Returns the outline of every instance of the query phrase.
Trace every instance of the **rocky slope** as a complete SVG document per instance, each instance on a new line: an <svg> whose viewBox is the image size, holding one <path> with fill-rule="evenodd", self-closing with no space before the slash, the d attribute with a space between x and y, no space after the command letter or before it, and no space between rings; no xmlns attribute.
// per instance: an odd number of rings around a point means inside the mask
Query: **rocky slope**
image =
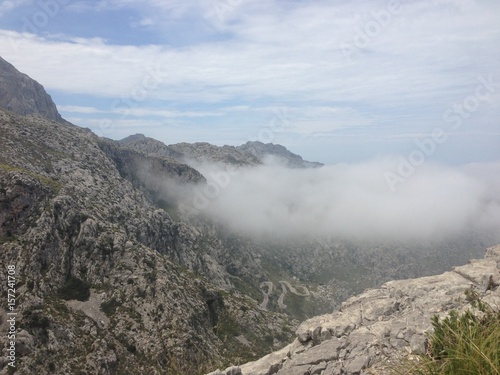
<svg viewBox="0 0 500 375"><path fill-rule="evenodd" d="M18 374L40 373L161 374L176 368L185 373L216 363L252 357L272 348L289 337L296 322L285 315L260 308L258 301L234 288L244 273L259 274L258 265L249 254L242 253L233 260L234 250L207 226L195 226L179 217L175 219L153 202L157 186L140 175L145 166L154 170L156 178L166 181L176 178L179 183L190 182L203 183L203 177L188 166L167 159L149 158L142 154L123 149L80 128L35 117L24 117L0 111L0 209L0 262L2 269L15 264L17 276L16 288L19 342ZM6 302L5 297L0 303L4 330ZM1 272L0 282L6 286L6 273ZM7 372L5 361L0 364L0 371ZM234 267L240 271L227 272Z"/></svg>
<svg viewBox="0 0 500 375"><path fill-rule="evenodd" d="M252 142L250 141L245 144L237 147L237 149L247 154L250 154L261 160L271 157L276 161L290 168L302 168L319 167L323 165L322 163L305 161L301 156L291 152L281 145L269 143L267 144L257 141Z"/></svg>
<svg viewBox="0 0 500 375"><path fill-rule="evenodd" d="M43 86L26 75L21 73L12 65L0 57L0 107L23 115L34 114L39 115L54 121L64 121L57 110L56 106L49 95L45 91Z"/></svg>
<svg viewBox="0 0 500 375"><path fill-rule="evenodd" d="M427 333L432 331L431 319L434 315L445 316L452 310L462 312L471 307L465 295L466 290L471 289L478 293L486 303L496 309L500 309L500 245L488 249L483 259L473 260L465 266L456 267L451 271L436 276L387 282L379 288L369 290L344 302L339 310L304 321L298 328L296 340L287 346L256 361L223 371L212 372L211 375L334 375L389 374L402 359L415 360L417 355L425 353Z"/></svg>
<svg viewBox="0 0 500 375"><path fill-rule="evenodd" d="M119 141L122 146L151 155L172 158L183 163L219 163L234 167L255 166L271 160L290 168L300 168L319 167L324 164L316 162L309 162L302 159L302 157L291 152L283 146L270 143L266 144L259 142L247 142L246 144L236 147L227 145L219 147L205 142L191 143L181 143L169 145L168 146L157 140L147 137L142 134L135 134Z"/></svg>
<svg viewBox="0 0 500 375"><path fill-rule="evenodd" d="M178 161L183 160L184 156L182 153L176 151L172 148L159 141L141 134L135 134L118 141L119 144L130 149L136 150L148 155L153 155L163 157L172 158Z"/></svg>
<svg viewBox="0 0 500 375"><path fill-rule="evenodd" d="M242 152L235 147L226 145L221 147L204 142L199 142L197 143L180 143L168 146L172 149L182 155L182 159L186 161L186 162L193 161L200 163L221 163L236 166L250 166L260 164L262 161L253 155Z"/></svg>

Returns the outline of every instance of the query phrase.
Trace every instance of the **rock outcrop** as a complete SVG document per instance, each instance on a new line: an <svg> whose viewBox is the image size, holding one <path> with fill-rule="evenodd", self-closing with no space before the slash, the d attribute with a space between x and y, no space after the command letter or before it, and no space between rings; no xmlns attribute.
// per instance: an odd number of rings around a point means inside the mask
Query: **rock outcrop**
<svg viewBox="0 0 500 375"><path fill-rule="evenodd" d="M249 166L261 164L261 160L256 157L255 156L241 151L235 147L226 145L220 147L204 142L198 142L196 143L181 143L170 145L170 148L182 155L183 160L190 161L228 164L234 166Z"/></svg>
<svg viewBox="0 0 500 375"><path fill-rule="evenodd" d="M121 176L131 182L135 187L140 189L147 193L148 197L159 206L171 207L175 206L180 197L180 190L184 190L184 195L188 194L185 190L191 190L197 186L206 183L206 180L201 173L186 164L181 163L174 159L168 156L163 156L157 153L145 153L126 146L121 143L101 138L98 142L99 148L113 161Z"/></svg>
<svg viewBox="0 0 500 375"><path fill-rule="evenodd" d="M471 307L466 300L465 291L471 288L481 295L484 301L496 309L500 309L500 289L496 285L500 279L500 245L488 249L484 259L470 261L468 265L456 267L451 271L435 276L386 282L381 288L369 290L344 302L338 311L304 321L298 328L296 340L291 344L254 362L240 366L241 375L331 375L384 374L402 358L424 354L427 334L432 331L431 319L434 315L445 316L453 309L461 312Z"/></svg>
<svg viewBox="0 0 500 375"><path fill-rule="evenodd" d="M151 156L155 156L172 158L182 163L189 164L193 162L198 163L219 163L234 167L256 166L268 161L273 161L290 168L302 168L319 167L324 164L316 162L311 162L305 161L302 157L291 152L283 146L270 143L266 144L259 142L249 142L240 146L216 146L205 142L189 143L180 143L168 145L154 139L146 137L142 134L135 134L118 141L122 146L139 151Z"/></svg>
<svg viewBox="0 0 500 375"><path fill-rule="evenodd" d="M237 149L253 156L262 161L270 157L276 161L290 168L314 168L323 166L323 163L305 161L301 156L293 153L288 150L282 145L269 143L265 144L258 141L250 141L245 144L237 147Z"/></svg>
<svg viewBox="0 0 500 375"><path fill-rule="evenodd" d="M12 65L0 57L0 107L22 115L39 115L53 121L61 122L63 120L50 96L46 92L41 84L32 79L28 76L20 72Z"/></svg>
<svg viewBox="0 0 500 375"><path fill-rule="evenodd" d="M147 155L152 155L162 157L172 158L178 161L183 160L184 155L176 151L172 148L166 145L162 142L152 138L146 136L142 134L134 134L136 135L131 135L121 140L116 141L121 145L127 148L135 150L143 153Z"/></svg>

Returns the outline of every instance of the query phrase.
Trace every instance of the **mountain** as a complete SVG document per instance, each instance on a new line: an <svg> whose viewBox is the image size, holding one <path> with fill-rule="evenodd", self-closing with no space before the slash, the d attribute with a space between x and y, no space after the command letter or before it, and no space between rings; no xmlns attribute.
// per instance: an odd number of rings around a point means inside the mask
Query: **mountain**
<svg viewBox="0 0 500 375"><path fill-rule="evenodd" d="M378 289L371 289L344 302L338 311L306 320L298 328L295 341L278 351L271 353L256 361L225 371L212 372L211 375L310 375L317 374L328 375L341 374L350 375L373 374L394 374L396 364L408 361L417 361L417 356L425 354L427 345L427 333L433 330L431 319L435 314L443 318L453 310L460 312L473 308L465 292L472 290L486 303L493 307L500 305L500 245L488 249L484 258L472 261L464 266L456 267L451 271L436 276L387 282Z"/></svg>
<svg viewBox="0 0 500 375"><path fill-rule="evenodd" d="M56 106L49 95L45 91L43 86L26 75L20 72L12 65L0 57L0 107L22 115L39 115L53 121L61 122L62 118L58 112Z"/></svg>
<svg viewBox="0 0 500 375"><path fill-rule="evenodd" d="M261 164L261 160L252 155L242 152L235 147L226 145L220 147L204 142L199 142L195 143L180 143L168 146L182 155L183 160L205 163L221 163L234 166L249 166Z"/></svg>
<svg viewBox="0 0 500 375"><path fill-rule="evenodd" d="M16 373L65 374L91 373L106 374L136 374L189 373L241 358L252 359L285 343L291 336L298 322L286 314L260 308L258 278L262 271L258 261L247 246L236 247L232 238L224 235L213 225L198 218L195 224L176 210L174 188L186 192L206 183L205 178L195 169L168 156L150 155L104 138L64 121L51 121L59 115L47 116L34 112L25 117L25 107L11 106L9 110L0 110L0 262L2 269L15 267L16 357ZM20 86L24 88L23 96L33 98L31 110L42 108L49 95L26 75L12 75L4 100L14 103ZM0 303L0 330L8 329L7 314L10 307L4 298ZM0 359L0 373L9 369L6 357ZM256 277L254 289L247 287L244 278ZM7 273L1 272L0 281L7 286ZM8 347L5 334L0 340L3 347Z"/></svg>
<svg viewBox="0 0 500 375"><path fill-rule="evenodd" d="M0 263L5 270L8 264L16 267L16 300L18 349L17 366L19 373L96 373L103 374L168 373L175 370L184 373L232 361L237 357L248 359L265 353L289 339L297 322L285 314L264 309L259 306L260 293L257 285L251 295L241 292L251 290L243 279L263 273L258 262L245 246L237 247L209 223L200 222L195 226L159 198L169 199L164 192L174 183L179 186L203 184L205 179L195 170L174 160L150 156L124 148L115 142L103 139L82 128L37 117L27 117L0 110L0 211ZM6 312L8 308L5 298L1 303L2 329L7 327ZM6 272L0 274L0 282L7 284ZM6 368L7 362L0 362L0 368Z"/></svg>
<svg viewBox="0 0 500 375"><path fill-rule="evenodd" d="M235 167L255 166L263 163L271 158L274 161L291 168L302 168L319 167L323 165L322 163L304 161L301 156L294 154L281 145L267 144L260 142L249 142L240 146L216 146L205 142L172 144L168 146L161 142L151 138L147 137L142 134L135 134L118 141L122 145L145 153L151 155L170 157L187 164L194 162L201 163L220 163Z"/></svg>
<svg viewBox="0 0 500 375"><path fill-rule="evenodd" d="M170 147L159 141L141 134L135 134L118 141L119 144L130 149L133 149L144 153L148 155L152 154L157 156L164 157L172 158L176 160L180 161L184 160L184 155L176 151Z"/></svg>
<svg viewBox="0 0 500 375"><path fill-rule="evenodd" d="M300 160L278 145L247 144L247 150L231 146L218 147L205 143L168 145L142 135L135 135L119 141L101 138L86 129L33 112L26 116L22 108L13 106L6 110L0 110L0 267L5 270L15 270L15 305L7 304L8 298L0 300L0 329L7 333L7 313L12 306L16 313L16 366L18 374L196 374L255 360L284 346L293 339L300 320L331 312L350 296L394 278L428 275L461 263L483 251L486 239L466 236L437 243L366 243L338 238L255 238L232 231L204 212L190 216L180 209L182 202L208 187L208 181L196 168L192 160L252 168L268 157L284 157L289 167ZM41 108L48 95L26 76L20 75L21 84L11 79L12 94L8 89L3 99L12 103L20 86L34 91L23 95L35 99L32 108ZM12 372L5 357L0 358L0 373ZM8 272L0 272L0 282L8 286ZM0 345L7 348L7 336L2 335ZM241 370L233 366L227 371L236 374Z"/></svg>
<svg viewBox="0 0 500 375"><path fill-rule="evenodd" d="M252 142L250 141L245 144L237 147L240 150L248 154L253 155L261 161L269 157L271 157L288 167L295 168L300 168L321 167L323 163L304 161L302 157L289 151L283 146L270 143L267 144L257 141Z"/></svg>

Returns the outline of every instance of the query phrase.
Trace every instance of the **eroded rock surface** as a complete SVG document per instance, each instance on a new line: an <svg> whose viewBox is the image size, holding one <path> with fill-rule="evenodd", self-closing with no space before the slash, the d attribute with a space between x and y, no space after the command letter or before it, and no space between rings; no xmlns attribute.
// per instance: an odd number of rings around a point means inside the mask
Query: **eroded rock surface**
<svg viewBox="0 0 500 375"><path fill-rule="evenodd" d="M369 290L344 302L338 311L304 321L298 328L296 341L279 351L270 354L256 361L241 366L242 375L292 375L377 374L383 374L386 364L396 361L403 356L411 356L425 353L426 334L432 330L431 319L434 315L445 316L452 310L463 311L470 307L465 297L465 291L471 287L483 297L484 301L496 308L500 308L500 289L496 285L500 280L500 245L487 249L484 259L473 260L468 264L436 276L386 282L381 288ZM489 280L494 280L493 289Z"/></svg>
<svg viewBox="0 0 500 375"><path fill-rule="evenodd" d="M15 67L0 57L0 107L19 114L26 115L39 115L53 121L61 122L63 120L50 96L45 91L42 85L24 74L19 72Z"/></svg>

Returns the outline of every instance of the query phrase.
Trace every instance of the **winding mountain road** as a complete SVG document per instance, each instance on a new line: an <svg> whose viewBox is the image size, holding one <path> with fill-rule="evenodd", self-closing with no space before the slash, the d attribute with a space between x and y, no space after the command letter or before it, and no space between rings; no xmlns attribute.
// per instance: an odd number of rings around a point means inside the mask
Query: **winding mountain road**
<svg viewBox="0 0 500 375"><path fill-rule="evenodd" d="M273 283L271 282L262 282L260 285L261 290L262 288L267 286L268 288L267 292L266 293L263 289L262 291L264 298L261 304L260 305L263 309L267 309L267 305L269 301L269 295L272 293L273 289Z"/></svg>
<svg viewBox="0 0 500 375"><path fill-rule="evenodd" d="M278 299L278 305L280 309L284 309L287 307L284 303L284 299L289 289L292 294L299 296L305 297L310 295L308 288L302 285L303 290L302 293L298 292L296 288L292 286L289 282L285 281L278 281L281 285L282 289L282 293L280 295ZM260 305L263 309L267 309L267 306L269 302L269 297L273 291L274 285L272 282L268 281L260 284L264 298ZM262 290L267 286L267 291Z"/></svg>

